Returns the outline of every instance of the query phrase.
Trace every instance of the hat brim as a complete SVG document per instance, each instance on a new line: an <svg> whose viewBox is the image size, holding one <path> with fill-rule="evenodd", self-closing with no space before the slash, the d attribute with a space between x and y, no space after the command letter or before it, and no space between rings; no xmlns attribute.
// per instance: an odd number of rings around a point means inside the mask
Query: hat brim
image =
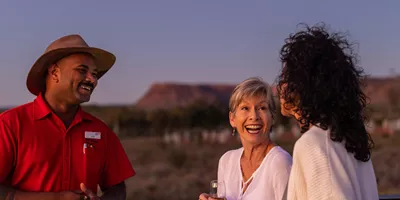
<svg viewBox="0 0 400 200"><path fill-rule="evenodd" d="M97 78L100 79L114 64L116 59L115 56L111 53L102 49L93 47L75 47L71 48L62 48L50 51L44 54L38 58L31 68L28 74L26 84L29 91L36 96L45 89L45 75L49 66L62 58L72 54L79 53L88 53L92 55L95 59L96 66L98 71Z"/></svg>

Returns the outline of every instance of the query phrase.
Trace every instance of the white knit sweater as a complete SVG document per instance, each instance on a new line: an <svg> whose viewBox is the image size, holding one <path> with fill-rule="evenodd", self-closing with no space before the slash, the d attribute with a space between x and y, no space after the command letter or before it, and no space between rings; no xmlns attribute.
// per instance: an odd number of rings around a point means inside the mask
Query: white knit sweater
<svg viewBox="0 0 400 200"><path fill-rule="evenodd" d="M317 127L313 126L299 138L294 147L293 156L293 164L289 180L287 198L289 200L375 200L379 199L375 174L371 160L367 162L362 162L355 159L353 154L348 153L344 146L344 142L340 143L332 141L329 136L330 132Z"/></svg>

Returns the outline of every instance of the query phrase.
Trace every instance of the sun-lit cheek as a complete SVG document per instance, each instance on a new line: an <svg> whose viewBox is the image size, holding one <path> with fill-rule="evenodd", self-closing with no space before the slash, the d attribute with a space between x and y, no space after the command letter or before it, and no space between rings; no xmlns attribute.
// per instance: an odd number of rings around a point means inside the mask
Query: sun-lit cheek
<svg viewBox="0 0 400 200"><path fill-rule="evenodd" d="M242 114L236 114L234 118L236 122L237 121L244 121L242 120L246 117Z"/></svg>
<svg viewBox="0 0 400 200"><path fill-rule="evenodd" d="M239 126L239 124L242 124L246 122L246 119L249 117L247 117L245 112L236 112L233 117L232 119L233 119L235 123Z"/></svg>
<svg viewBox="0 0 400 200"><path fill-rule="evenodd" d="M268 124L272 123L272 114L268 111L264 111L261 116L262 116L262 118L264 122L264 123Z"/></svg>

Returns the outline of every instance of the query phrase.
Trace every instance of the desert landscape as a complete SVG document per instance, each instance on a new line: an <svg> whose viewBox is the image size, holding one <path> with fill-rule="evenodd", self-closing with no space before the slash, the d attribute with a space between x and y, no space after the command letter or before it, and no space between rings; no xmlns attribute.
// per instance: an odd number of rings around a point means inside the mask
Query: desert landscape
<svg viewBox="0 0 400 200"><path fill-rule="evenodd" d="M224 145L207 143L190 143L179 145L168 145L163 142L162 138L152 137L138 137L140 138L123 139L122 142L137 173L137 175L127 181L128 195L128 199L145 200L175 199L184 200L197 199L200 193L209 191L209 182L217 177L217 171L218 159L226 151L240 147L240 143L236 140L232 140ZM375 169L380 194L400 194L400 155L398 149L400 142L400 132L391 137L374 136L375 148L372 155L372 159ZM294 141L290 142L280 142L275 142L291 153Z"/></svg>
<svg viewBox="0 0 400 200"><path fill-rule="evenodd" d="M358 105L348 101L357 97L358 89L350 87L360 83L366 96L365 127L375 144L371 156L381 200L400 200L400 38L400 0L385 1L285 1L202 0L192 1L28 1L0 1L0 12L2 21L0 64L2 71L0 75L0 114L3 112L0 155L3 159L3 168L7 169L13 160L11 173L0 173L3 185L0 189L0 197L12 186L33 199L60 195L27 193L32 192L56 192L69 189L78 189L78 181L82 181L93 190L92 175L98 173L103 183L114 182L108 172L110 160L97 166L104 170L93 170L88 165L92 160L103 161L112 156L118 159L109 140L109 130L84 115L74 115L78 107L102 121L113 131L121 142L136 174L126 180L127 200L197 200L200 194L210 192L210 181L217 179L218 161L225 152L243 147L239 135L234 136L229 119L229 99L234 88L246 79L257 77L270 84L276 106L270 134L271 140L292 155L295 144L302 135L298 122L281 114L279 91L276 87L280 81L295 104L310 118L317 118L318 113L306 110L324 110L320 117L332 122L348 122L358 118L359 114L333 115L331 110L346 112L348 108L358 109ZM234 120L238 130L248 129L247 137L254 138L268 128L250 118L259 110L272 110L273 106L266 107L255 104L258 99L254 98L238 106L240 114ZM43 105L30 104L41 93L50 109L44 109ZM323 101L324 105L304 105L304 101ZM72 194L64 191L60 193L61 198L75 198ZM247 181L247 167L253 171L254 163L242 167ZM297 83L296 90L291 90L290 79ZM364 183L376 183L360 174ZM346 135L348 140L362 140L357 137ZM119 163L116 174L125 171ZM3 113L17 107L19 112ZM340 100L331 96L345 94ZM95 151L94 139L100 146ZM19 160L31 162L29 167ZM55 177L53 169L62 174ZM80 134L80 140L70 140ZM258 161L257 155L248 160ZM348 149L358 146L347 144ZM34 182L43 183L35 187ZM100 186L96 192L101 195ZM337 165L331 161L330 167Z"/></svg>
<svg viewBox="0 0 400 200"><path fill-rule="evenodd" d="M87 106L86 109L106 121L119 135L129 157L138 175L127 181L129 199L155 200L160 199L175 199L182 200L197 199L198 195L209 190L209 182L217 177L218 160L226 151L241 147L238 138L231 136L227 116L227 102L234 85L197 84L155 83L149 89L136 103L127 107L94 107ZM372 156L380 194L400 194L400 155L398 146L400 145L400 121L399 102L400 76L390 78L369 78L365 80L365 91L369 98L368 114L369 120L366 125L375 142L375 146ZM278 114L277 125L280 133L274 137L275 142L291 153L295 142L299 135L296 125L293 121ZM213 134L221 139L210 140L204 137L205 132Z"/></svg>
<svg viewBox="0 0 400 200"><path fill-rule="evenodd" d="M228 118L228 99L235 85L206 84L162 83L154 83L137 102L127 105L84 105L85 110L101 119L110 126L119 137L137 174L127 181L128 199L143 200L175 199L180 200L197 199L200 193L209 191L209 182L217 177L218 160L226 151L242 147L239 138L231 136ZM386 78L369 78L365 80L365 91L369 98L369 104L366 111L369 118L366 125L375 143L372 158L380 194L400 194L400 155L399 151L400 139L400 77L388 77ZM300 135L296 123L292 120L284 117L277 111L273 134L275 143L292 153L293 145Z"/></svg>

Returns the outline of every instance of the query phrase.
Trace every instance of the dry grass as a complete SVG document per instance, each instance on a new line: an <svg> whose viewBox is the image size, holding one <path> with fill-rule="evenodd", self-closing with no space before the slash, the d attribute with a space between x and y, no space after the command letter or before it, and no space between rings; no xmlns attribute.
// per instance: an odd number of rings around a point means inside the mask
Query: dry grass
<svg viewBox="0 0 400 200"><path fill-rule="evenodd" d="M228 150L240 147L239 143L234 142L224 145L198 144L189 144L178 147L164 145L158 138L136 138L134 139L126 139L122 141L128 155L137 173L137 175L127 181L128 195L128 199L143 200L149 200L170 199L183 200L196 199L200 193L208 191L208 187L209 181L216 178L217 172L218 159ZM372 157L381 194L400 194L400 154L399 149L397 144L400 144L400 133L394 137L390 138L375 137L376 148ZM280 145L289 152L292 153L293 142Z"/></svg>

